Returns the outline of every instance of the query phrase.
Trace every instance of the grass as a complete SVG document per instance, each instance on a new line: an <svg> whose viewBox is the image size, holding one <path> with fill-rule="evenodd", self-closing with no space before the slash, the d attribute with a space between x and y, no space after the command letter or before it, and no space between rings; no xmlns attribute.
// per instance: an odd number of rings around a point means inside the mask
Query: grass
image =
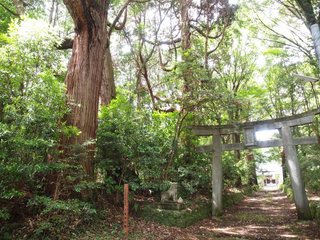
<svg viewBox="0 0 320 240"><path fill-rule="evenodd" d="M271 221L268 217L267 219L266 216L262 214L258 214L250 212L243 212L234 216L235 219L242 222L250 222L261 223L265 223Z"/></svg>
<svg viewBox="0 0 320 240"><path fill-rule="evenodd" d="M210 233L208 234L203 236L203 235L201 236L202 238L200 238L201 240L204 237L206 237L212 239L227 240L247 240L247 238L243 237L238 237L234 236L230 237L226 237L218 236L218 235L214 233Z"/></svg>
<svg viewBox="0 0 320 240"><path fill-rule="evenodd" d="M191 225L198 221L206 218L211 215L211 205L207 203L198 204L198 205L192 209L188 208L184 210L176 211L178 210L165 210L157 208L153 205L149 205L144 207L141 212L141 217L146 220L151 221L157 222L167 226L171 226L186 227Z"/></svg>

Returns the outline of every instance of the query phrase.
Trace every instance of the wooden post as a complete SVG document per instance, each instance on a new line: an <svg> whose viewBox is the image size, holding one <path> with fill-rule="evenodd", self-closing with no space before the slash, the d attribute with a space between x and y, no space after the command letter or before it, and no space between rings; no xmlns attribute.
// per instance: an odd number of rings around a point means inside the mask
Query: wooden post
<svg viewBox="0 0 320 240"><path fill-rule="evenodd" d="M285 124L281 129L281 133L283 141L286 160L286 162L288 169L291 181L294 197L297 213L299 219L307 220L311 218L311 216L308 201L305 190L304 183L302 177L300 166L297 156L296 148L293 142L293 139L290 127Z"/></svg>
<svg viewBox="0 0 320 240"><path fill-rule="evenodd" d="M222 214L222 198L223 182L222 161L222 146L219 132L213 135L213 149L214 147L212 166L212 216L218 216Z"/></svg>
<svg viewBox="0 0 320 240"><path fill-rule="evenodd" d="M129 215L129 205L128 201L129 195L129 186L128 184L124 184L124 212L123 227L125 235L125 239L128 239L129 231L128 221Z"/></svg>

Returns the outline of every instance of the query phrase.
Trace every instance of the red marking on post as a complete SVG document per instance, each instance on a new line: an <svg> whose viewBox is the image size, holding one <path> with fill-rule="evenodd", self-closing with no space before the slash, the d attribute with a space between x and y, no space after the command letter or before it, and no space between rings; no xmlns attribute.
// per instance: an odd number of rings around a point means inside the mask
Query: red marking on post
<svg viewBox="0 0 320 240"><path fill-rule="evenodd" d="M126 184L124 186L124 212L123 227L125 235L125 239L128 239L129 231L129 226L128 222L129 214L129 205L128 201L129 195L129 186L130 185Z"/></svg>

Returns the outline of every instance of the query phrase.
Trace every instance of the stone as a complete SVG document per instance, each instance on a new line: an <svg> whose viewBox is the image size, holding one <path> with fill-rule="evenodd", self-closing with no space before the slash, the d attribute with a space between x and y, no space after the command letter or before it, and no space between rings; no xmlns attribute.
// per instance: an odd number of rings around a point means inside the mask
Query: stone
<svg viewBox="0 0 320 240"><path fill-rule="evenodd" d="M176 182L172 182L170 188L168 190L161 193L161 202L165 202L171 200L174 202L178 201L177 200L177 193L178 183Z"/></svg>

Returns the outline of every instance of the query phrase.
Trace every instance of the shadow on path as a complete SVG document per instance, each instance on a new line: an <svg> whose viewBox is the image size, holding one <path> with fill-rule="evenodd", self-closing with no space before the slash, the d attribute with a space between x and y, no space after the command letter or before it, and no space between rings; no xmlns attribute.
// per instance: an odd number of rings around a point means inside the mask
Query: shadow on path
<svg viewBox="0 0 320 240"><path fill-rule="evenodd" d="M266 240L287 239L309 239L311 240L320 239L320 229L319 222L313 221L298 221L294 204L283 193L278 190L272 191L261 191L254 194L253 196L245 198L242 202L226 210L223 216L219 218L209 219L201 221L187 228L169 227L149 222L142 221L138 221L134 227L135 232L139 234L139 240L145 239L185 240L196 240L217 239L221 240L246 239L262 239Z"/></svg>
<svg viewBox="0 0 320 240"><path fill-rule="evenodd" d="M247 198L239 204L227 210L223 217L210 220L203 221L196 226L190 227L190 239L320 239L320 225L313 221L298 221L295 210L294 204L281 192L276 190L277 191L261 191L256 193L252 196ZM198 228L200 235L198 238L193 238L191 233L198 232L193 228Z"/></svg>

